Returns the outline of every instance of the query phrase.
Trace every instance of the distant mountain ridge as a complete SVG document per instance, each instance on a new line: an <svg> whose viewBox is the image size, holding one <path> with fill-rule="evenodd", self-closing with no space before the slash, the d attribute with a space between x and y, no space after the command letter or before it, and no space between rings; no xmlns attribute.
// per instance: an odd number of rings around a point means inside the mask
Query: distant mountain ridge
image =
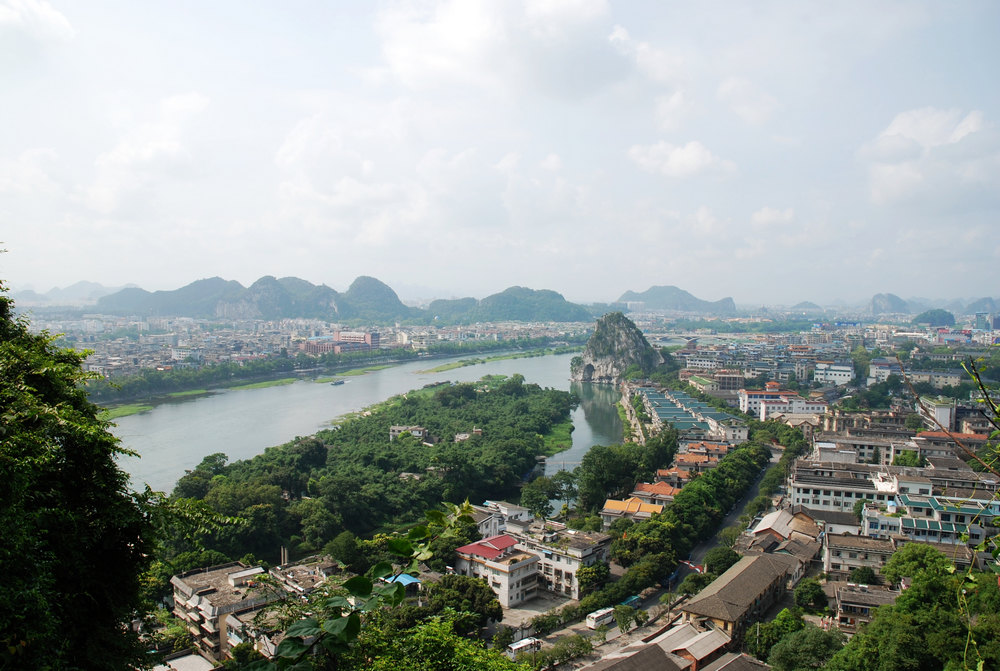
<svg viewBox="0 0 1000 671"><path fill-rule="evenodd" d="M44 293L40 293L32 290L26 290L11 292L11 296L19 305L28 306L80 306L94 304L100 297L114 293L129 287L105 287L98 283L85 281L81 281L64 288L56 287Z"/></svg>
<svg viewBox="0 0 1000 671"><path fill-rule="evenodd" d="M724 298L717 301L708 301L697 298L688 292L675 286L654 286L641 293L627 291L618 299L618 303L637 302L644 302L646 309L657 310L670 310L688 312L716 314L731 314L737 311L735 303L731 297Z"/></svg>
<svg viewBox="0 0 1000 671"><path fill-rule="evenodd" d="M873 315L888 314L909 314L911 310L907 302L894 294L889 293L885 294L881 293L875 295L869 303L867 312Z"/></svg>
<svg viewBox="0 0 1000 671"><path fill-rule="evenodd" d="M255 319L313 318L334 321L356 320L385 323L408 320L437 320L448 323L463 323L477 321L591 321L592 313L582 306L571 303L555 291L513 287L480 300L472 298L433 301L427 311L406 306L389 286L373 277L362 276L355 279L346 292L340 293L325 285L315 285L301 278L264 276L248 287L217 277L199 280L177 290L149 292L141 289L129 288L98 299L95 310L106 313L190 317L194 318Z"/></svg>

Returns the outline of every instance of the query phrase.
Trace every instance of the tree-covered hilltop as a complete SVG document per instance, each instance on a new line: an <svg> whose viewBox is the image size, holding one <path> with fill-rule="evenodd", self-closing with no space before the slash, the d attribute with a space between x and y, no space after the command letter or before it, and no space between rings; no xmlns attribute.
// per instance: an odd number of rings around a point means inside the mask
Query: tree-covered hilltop
<svg viewBox="0 0 1000 671"><path fill-rule="evenodd" d="M931 326L954 326L955 322L955 318L953 314L943 309L930 309L916 316L912 321L913 324L925 324Z"/></svg>
<svg viewBox="0 0 1000 671"><path fill-rule="evenodd" d="M280 545L291 546L293 554L318 551L344 531L362 535L407 524L442 501L455 502L516 497L518 486L536 464L536 456L543 453L545 436L556 424L568 421L574 398L568 393L524 383L522 375L505 378L489 378L477 384L446 384L397 397L371 411L312 437L297 439L249 460L226 464L225 455L213 455L177 482L173 496L202 499L218 512L250 519L250 526L232 528L205 540L207 546L235 559L250 551L262 558L275 558ZM390 441L391 426L419 426L427 432L424 438L405 433ZM471 434L457 443L456 434Z"/></svg>

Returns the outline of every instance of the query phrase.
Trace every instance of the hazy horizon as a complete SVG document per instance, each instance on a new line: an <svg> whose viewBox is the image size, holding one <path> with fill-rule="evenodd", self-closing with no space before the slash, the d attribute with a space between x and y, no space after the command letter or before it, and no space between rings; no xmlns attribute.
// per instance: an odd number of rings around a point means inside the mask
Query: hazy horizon
<svg viewBox="0 0 1000 671"><path fill-rule="evenodd" d="M11 288L44 291L84 281L168 291L214 275L248 286L262 275L295 276L342 291L360 274L377 277L406 299L491 295L514 285L557 291L575 303L611 302L626 291L673 284L707 301L731 296L737 304L861 303L880 293L939 300L990 295L1000 244L993 234L1000 209L1000 95L994 82L1000 5L984 2L710 3L607 3L599 0L399 2L360 5L307 1L291 7L239 3L0 0L0 71L7 99L0 128L0 276Z"/></svg>

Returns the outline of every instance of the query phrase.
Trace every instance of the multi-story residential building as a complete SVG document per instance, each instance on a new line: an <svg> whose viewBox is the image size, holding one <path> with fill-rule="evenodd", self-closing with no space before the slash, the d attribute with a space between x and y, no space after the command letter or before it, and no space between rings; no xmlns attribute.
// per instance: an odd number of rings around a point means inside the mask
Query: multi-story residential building
<svg viewBox="0 0 1000 671"><path fill-rule="evenodd" d="M930 496L904 494L897 496L899 509L906 511L898 518L902 535L914 540L950 544L966 544L976 547L984 538L997 534L997 519L1000 515L1000 502L994 500L989 494L979 493L974 497ZM866 531L872 530L870 522Z"/></svg>
<svg viewBox="0 0 1000 671"><path fill-rule="evenodd" d="M989 438L988 434L978 433L966 433L935 431L925 431L914 436L913 442L920 456L925 458L938 457L950 457L967 458L985 445Z"/></svg>
<svg viewBox="0 0 1000 671"><path fill-rule="evenodd" d="M498 535L457 548L454 570L457 574L480 578L486 581L497 595L502 607L509 608L518 605L535 597L540 573L540 560L538 555L519 549L517 540L508 535Z"/></svg>
<svg viewBox="0 0 1000 671"><path fill-rule="evenodd" d="M171 582L174 589L174 615L185 623L200 653L210 660L221 661L228 655L229 639L227 632L227 615L258 610L268 603L284 597L272 589L263 587L259 582L265 571L262 567L251 567L239 561L227 564L189 571L172 577Z"/></svg>
<svg viewBox="0 0 1000 671"><path fill-rule="evenodd" d="M764 390L753 390L741 389L738 391L739 411L755 416L759 415L761 403L766 400L779 401L789 395L797 395L793 392L780 390L780 385L776 382L767 382Z"/></svg>
<svg viewBox="0 0 1000 671"><path fill-rule="evenodd" d="M690 472L701 473L717 466L719 461L718 457L712 456L707 454L689 453L676 454L674 462L676 468Z"/></svg>
<svg viewBox="0 0 1000 671"><path fill-rule="evenodd" d="M854 370L853 365L829 362L816 362L814 370L814 381L824 384L833 384L838 386L848 384L854 379Z"/></svg>
<svg viewBox="0 0 1000 671"><path fill-rule="evenodd" d="M603 533L575 531L563 524L549 521L527 521L507 519L507 534L517 539L517 548L536 555L539 559L541 582L548 590L575 599L580 597L579 583L575 575L581 567L607 561L609 548L612 537Z"/></svg>
<svg viewBox="0 0 1000 671"><path fill-rule="evenodd" d="M970 378L962 371L934 371L908 370L905 375L912 384L923 383L928 383L935 388L939 389L946 386L956 386Z"/></svg>
<svg viewBox="0 0 1000 671"><path fill-rule="evenodd" d="M823 536L823 554L824 570L832 579L846 579L855 568L869 567L878 574L897 548L895 541L850 534L834 534L828 533Z"/></svg>
<svg viewBox="0 0 1000 671"><path fill-rule="evenodd" d="M654 430L658 431L668 426L677 430L682 436L689 440L707 439L738 444L747 441L748 429L742 420L718 409L681 391L668 391L646 386L627 386L623 393L629 398L637 394L641 396L646 411L652 420Z"/></svg>
<svg viewBox="0 0 1000 671"><path fill-rule="evenodd" d="M977 473L964 464L951 460L941 461L942 467L917 468L838 462L817 462L801 459L793 466L788 485L791 503L805 505L813 509L851 512L858 500L867 500L886 505L896 500L898 493L921 496L934 495L965 496L967 492L981 491L991 495L998 490L998 479L990 473Z"/></svg>
<svg viewBox="0 0 1000 671"><path fill-rule="evenodd" d="M762 400L759 405L759 420L765 421L779 415L786 416L821 415L826 412L827 406L826 402L821 400L806 399L796 396L787 396L777 400ZM817 417L816 423L820 422Z"/></svg>
<svg viewBox="0 0 1000 671"><path fill-rule="evenodd" d="M859 464L825 462L807 462L800 460L793 467L788 486L790 502L815 509L852 512L856 500L874 500L884 502L891 500L896 492L894 483L887 478L879 478L877 474Z"/></svg>
<svg viewBox="0 0 1000 671"><path fill-rule="evenodd" d="M867 385L870 386L877 383L881 383L886 381L890 375L895 375L901 379L903 373L901 363L894 357L874 358L869 362L869 375L867 379Z"/></svg>
<svg viewBox="0 0 1000 671"><path fill-rule="evenodd" d="M837 626L842 632L853 633L873 619L875 609L880 606L893 604L900 592L872 586L845 583L836 585L836 614Z"/></svg>
<svg viewBox="0 0 1000 671"><path fill-rule="evenodd" d="M940 397L935 398L925 396L920 398L917 408L926 425L938 430L951 431L955 430L956 414L956 401Z"/></svg>

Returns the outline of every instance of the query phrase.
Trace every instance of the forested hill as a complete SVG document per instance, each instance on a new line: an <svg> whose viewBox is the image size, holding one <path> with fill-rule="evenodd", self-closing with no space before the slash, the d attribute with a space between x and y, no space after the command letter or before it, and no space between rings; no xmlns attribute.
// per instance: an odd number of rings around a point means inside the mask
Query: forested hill
<svg viewBox="0 0 1000 671"><path fill-rule="evenodd" d="M250 519L250 526L230 528L203 541L208 547L236 559L250 551L263 559L274 559L280 545L290 546L294 555L316 552L345 529L362 536L387 527L396 528L421 518L424 512L443 501L456 502L516 498L522 478L533 468L544 447L543 437L558 423L568 421L574 398L567 392L541 388L516 375L510 378L492 378L476 384L456 384L415 391L391 400L368 415L351 419L340 426L266 451L255 458L227 465L224 455L212 455L175 485L174 496L202 499L218 512ZM421 439L406 433L391 441L389 432L392 425L424 427L428 437ZM457 443L456 434L474 434Z"/></svg>
<svg viewBox="0 0 1000 671"><path fill-rule="evenodd" d="M248 287L218 277L199 280L177 290L149 292L139 288L128 288L99 299L96 305L98 311L108 314L179 316L196 318L255 319L311 318L345 322L390 323L400 321L416 323L469 323L477 321L591 321L592 315L588 309L570 302L554 291L513 287L480 300L473 298L434 301L427 310L403 305L394 290L376 278L363 276L356 279L343 294L325 285L315 285L301 278L264 276Z"/></svg>

